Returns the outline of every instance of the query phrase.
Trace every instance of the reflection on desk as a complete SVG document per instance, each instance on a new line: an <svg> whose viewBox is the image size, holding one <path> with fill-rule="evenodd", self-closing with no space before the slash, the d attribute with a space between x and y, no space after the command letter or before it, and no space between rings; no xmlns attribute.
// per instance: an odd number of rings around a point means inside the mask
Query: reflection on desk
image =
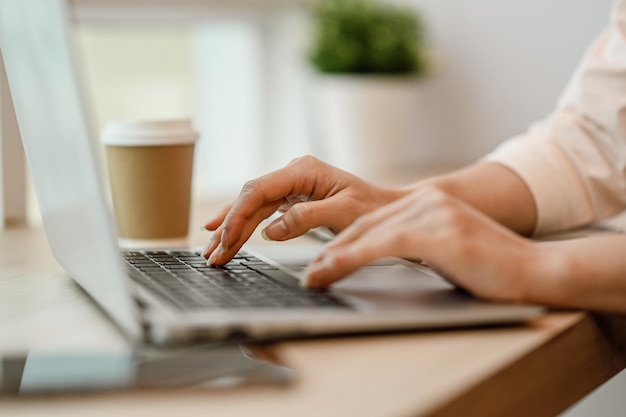
<svg viewBox="0 0 626 417"><path fill-rule="evenodd" d="M80 353L54 353L43 351L32 351L21 354L14 353L3 356L0 362L0 393L23 396L135 389L192 389L229 388L251 384L270 383L284 384L292 380L292 373L288 368L256 359L246 347L234 344L210 345L191 348L172 350L159 349L145 350L130 349L124 352L93 351Z"/></svg>

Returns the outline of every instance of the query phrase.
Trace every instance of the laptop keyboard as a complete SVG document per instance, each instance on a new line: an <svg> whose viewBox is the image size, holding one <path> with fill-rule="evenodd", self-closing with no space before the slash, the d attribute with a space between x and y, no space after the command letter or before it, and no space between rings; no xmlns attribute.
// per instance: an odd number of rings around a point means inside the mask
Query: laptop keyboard
<svg viewBox="0 0 626 417"><path fill-rule="evenodd" d="M220 267L207 266L206 261L199 252L185 251L128 251L122 253L129 277L179 308L187 310L212 309L281 308L346 308L347 306L327 292L303 289L296 278L250 254L241 252L229 263Z"/></svg>

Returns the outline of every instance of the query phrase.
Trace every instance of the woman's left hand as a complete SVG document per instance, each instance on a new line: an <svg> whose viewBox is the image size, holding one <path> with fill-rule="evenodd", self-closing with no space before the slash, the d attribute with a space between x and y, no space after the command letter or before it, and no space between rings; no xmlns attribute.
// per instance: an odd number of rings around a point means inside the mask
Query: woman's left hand
<svg viewBox="0 0 626 417"><path fill-rule="evenodd" d="M529 272L528 267L537 264L538 245L514 233L460 200L435 187L427 186L359 218L327 245L321 254L308 268L306 286L314 288L323 288L344 277L359 268L377 259L390 256L421 260L455 283L482 298L518 301L526 300L524 278Z"/></svg>

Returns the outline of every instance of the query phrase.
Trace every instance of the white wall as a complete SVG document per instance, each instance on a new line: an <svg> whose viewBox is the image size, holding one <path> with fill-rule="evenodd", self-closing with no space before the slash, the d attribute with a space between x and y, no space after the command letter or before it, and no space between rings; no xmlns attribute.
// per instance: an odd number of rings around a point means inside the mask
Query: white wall
<svg viewBox="0 0 626 417"><path fill-rule="evenodd" d="M309 29L304 11L295 4L291 10L273 11L261 19L212 20L192 28L173 30L170 35L150 29L142 36L139 28L106 27L84 28L82 47L91 76L99 120L123 117L124 110L132 117L179 115L196 108L196 120L203 133L196 160L196 188L199 195L233 194L246 179L282 165L295 156L316 151L315 115L309 101L308 79L310 72L305 56ZM524 130L531 122L544 116L553 108L559 94L587 46L608 20L610 0L398 0L416 7L422 14L428 30L431 49L438 58L439 68L425 83L424 133L414 141L412 156L415 166L465 164L473 161L507 138ZM125 80L121 70L126 67L129 73ZM112 75L120 79L115 88ZM138 101L147 99L146 105L138 106ZM171 72L172 67L180 70L178 75Z"/></svg>
<svg viewBox="0 0 626 417"><path fill-rule="evenodd" d="M470 163L491 150L502 141L525 130L530 123L547 115L554 107L559 95L588 45L608 21L611 0L463 0L402 0L422 13L428 31L430 47L438 62L438 68L425 82L424 128L420 137L415 138L411 152L415 167L438 165L451 166ZM298 14L295 9L274 17L269 34L266 25L242 28L238 35L235 30L208 25L199 32L200 76L210 74L197 90L200 103L198 117L208 137L198 161L212 161L200 180L206 183L203 189L227 189L260 172L278 167L299 154L318 151L314 109L310 104L308 80L310 72L305 56L309 28L303 13ZM262 161L254 163L245 155L246 167L235 172L228 168L232 163L223 141L236 143L239 149L251 148ZM232 53L247 53L246 68L239 66L229 72L225 63L241 62ZM242 124L234 125L232 116L221 111L239 101L237 118ZM276 42L265 59L261 53L273 35ZM280 74L269 74L269 89L249 84L268 82L267 70ZM267 59L277 61L280 65L268 68ZM261 98L263 94L270 95L270 100ZM242 141L237 132L248 138Z"/></svg>
<svg viewBox="0 0 626 417"><path fill-rule="evenodd" d="M588 44L608 21L611 0L458 0L454 1L428 0L406 1L422 12L429 31L432 48L441 60L441 71L431 79L429 95L432 103L436 129L429 141L421 142L414 156L418 162L467 162L484 154L503 140L524 130L529 123L544 116L553 108L557 98Z"/></svg>

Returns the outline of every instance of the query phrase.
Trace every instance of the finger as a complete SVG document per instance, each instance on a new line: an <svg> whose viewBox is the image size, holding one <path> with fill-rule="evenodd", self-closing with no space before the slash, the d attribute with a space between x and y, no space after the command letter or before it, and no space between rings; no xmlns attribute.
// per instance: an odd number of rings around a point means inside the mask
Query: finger
<svg viewBox="0 0 626 417"><path fill-rule="evenodd" d="M214 215L212 219L207 222L203 227L207 230L214 231L222 224L226 216L232 207L233 203L231 202L223 207L219 210L218 214Z"/></svg>
<svg viewBox="0 0 626 417"><path fill-rule="evenodd" d="M258 215L254 218L240 230L239 234L233 237L230 230L226 228L224 224L217 230L221 233L214 233L215 240L212 239L209 241L210 249L207 245L207 251L204 256L208 258L207 264L212 265L223 265L227 263L233 258L254 232L255 227L273 212L271 208L264 208L263 210L259 210Z"/></svg>
<svg viewBox="0 0 626 417"><path fill-rule="evenodd" d="M376 210L361 217L335 238L327 247L330 249L347 245L359 238L373 227L377 225L385 224L387 220L400 216L405 218L407 223L415 220L436 209L439 201L443 198L443 194L438 190L433 190L429 188L424 188L412 193L381 207ZM403 230L399 228L399 233Z"/></svg>
<svg viewBox="0 0 626 417"><path fill-rule="evenodd" d="M225 222L221 227L222 231L218 243L210 256L209 261L210 265L223 265L230 261L237 253L254 232L259 223L271 215L276 210L275 206L266 206L262 208L252 217L246 223L241 225L241 227L236 234L232 233L232 229L228 228Z"/></svg>
<svg viewBox="0 0 626 417"><path fill-rule="evenodd" d="M224 218L223 223L231 239L236 242L241 236L244 228L248 229L248 223L254 219L258 220L252 226L253 231L259 223L273 213L286 202L285 197L297 194L310 195L314 187L308 183L314 183L314 178L310 174L304 175L296 165L286 167L249 182L244 185L240 194ZM262 210L266 215L259 218L258 213Z"/></svg>
<svg viewBox="0 0 626 417"><path fill-rule="evenodd" d="M380 258L393 255L393 234L389 233L383 239L363 239L348 247L335 250L327 254L322 259L311 264L307 270L306 277L304 285L310 288L324 288L341 279L360 268Z"/></svg>
<svg viewBox="0 0 626 417"><path fill-rule="evenodd" d="M221 239L222 230L223 229L219 228L215 231L214 231L209 240L202 251L201 254L204 258L209 258L210 256L215 250L219 244Z"/></svg>
<svg viewBox="0 0 626 417"><path fill-rule="evenodd" d="M310 196L306 196L301 194L296 195L288 195L284 197L284 201L278 209L279 212L285 212L289 210L293 205L306 202L311 201Z"/></svg>
<svg viewBox="0 0 626 417"><path fill-rule="evenodd" d="M384 230L384 225L391 219L399 214L407 211L413 203L409 198L403 198L380 208L359 218L343 231L332 241L326 246L325 251L332 251L347 246L367 233L374 227L381 228ZM323 256L324 252L321 255Z"/></svg>
<svg viewBox="0 0 626 417"><path fill-rule="evenodd" d="M235 209L231 206L219 228L224 229L219 236L218 247L214 247L214 253L209 262L214 265L221 265L227 263L241 248L254 232L257 226L264 220L269 217L276 211L280 204L284 204L284 199L276 202L268 203L254 212L252 216L244 219L239 219L230 213Z"/></svg>
<svg viewBox="0 0 626 417"><path fill-rule="evenodd" d="M340 228L341 215L337 213L337 204L334 198L330 197L328 199L299 203L292 206L263 230L263 237L269 240L282 241L290 239L301 235L318 226L326 226L332 228Z"/></svg>
<svg viewBox="0 0 626 417"><path fill-rule="evenodd" d="M293 160L287 166L246 183L224 221L230 227L231 221L236 230L240 223L252 216L258 209L266 204L280 202L276 209L282 208L287 209L294 203L326 199L337 192L345 182L356 179L353 175L324 163L311 156L304 156Z"/></svg>
<svg viewBox="0 0 626 417"><path fill-rule="evenodd" d="M291 195L300 195L309 196L313 188L312 181L307 181L307 175L303 175L302 170L295 165L290 165L248 182L244 185L238 197L233 204L231 209L226 218L227 221L237 218L241 218L246 219L254 215L259 208L269 203L279 202L276 207L276 209L284 203L290 202L284 199ZM311 177L309 172L308 176Z"/></svg>
<svg viewBox="0 0 626 417"><path fill-rule="evenodd" d="M425 248L429 239L428 233L420 233L420 230L429 228L426 213L428 213L428 203L410 198L405 198L386 206L367 216L361 222L345 230L345 235L341 234L337 237L338 243L334 241L328 244L317 259L308 268L306 285L315 288L323 288L344 277L359 268L380 258L388 256L419 256L428 252ZM407 228L411 228L409 232L407 242Z"/></svg>

